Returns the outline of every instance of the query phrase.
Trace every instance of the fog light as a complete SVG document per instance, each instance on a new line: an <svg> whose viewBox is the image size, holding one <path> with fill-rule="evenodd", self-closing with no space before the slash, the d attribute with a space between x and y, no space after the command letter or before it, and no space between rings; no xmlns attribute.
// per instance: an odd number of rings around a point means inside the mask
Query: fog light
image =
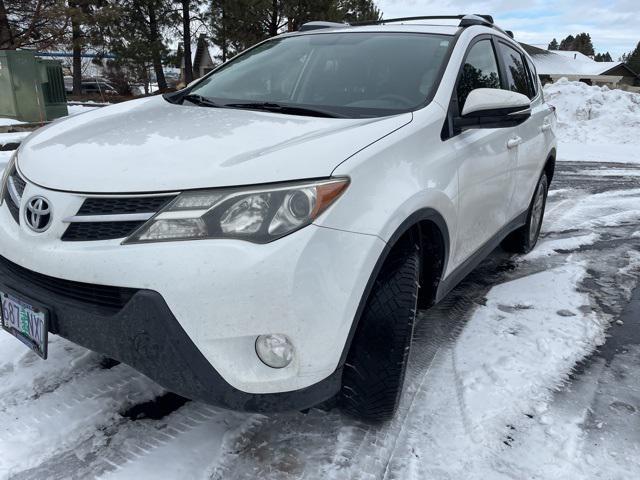
<svg viewBox="0 0 640 480"><path fill-rule="evenodd" d="M256 352L261 361L268 366L274 368L283 368L289 365L293 359L294 353L294 348L290 341L285 335L279 334L272 334L268 335L262 335L257 338L255 346Z"/></svg>

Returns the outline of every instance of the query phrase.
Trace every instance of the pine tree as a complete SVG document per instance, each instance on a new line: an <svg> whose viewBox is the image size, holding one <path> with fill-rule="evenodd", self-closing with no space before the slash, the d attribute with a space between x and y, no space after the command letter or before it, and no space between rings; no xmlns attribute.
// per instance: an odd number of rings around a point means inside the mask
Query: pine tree
<svg viewBox="0 0 640 480"><path fill-rule="evenodd" d="M213 0L211 4L211 24L212 40L221 49L220 60L225 61L235 54L262 40L276 35L284 30L295 31L303 24L310 21L321 20L340 22L355 22L381 19L381 13L373 0Z"/></svg>
<svg viewBox="0 0 640 480"><path fill-rule="evenodd" d="M555 37L549 44L548 47L548 50L559 50L559 45Z"/></svg>
<svg viewBox="0 0 640 480"><path fill-rule="evenodd" d="M593 56L595 53L590 34L586 33L580 33L575 37L573 50L575 50L587 56Z"/></svg>
<svg viewBox="0 0 640 480"><path fill-rule="evenodd" d="M373 21L382 19L382 13L376 5L374 1L370 0L344 0L339 2L339 6L338 9L340 13L340 20L352 23L367 21Z"/></svg>
<svg viewBox="0 0 640 480"><path fill-rule="evenodd" d="M566 38L561 41L559 46L559 50L567 51L571 51L575 49L574 48L575 39L572 35L568 35Z"/></svg>
<svg viewBox="0 0 640 480"><path fill-rule="evenodd" d="M0 49L36 48L40 50L54 47L64 42L68 24L67 20L65 0L0 0Z"/></svg>
<svg viewBox="0 0 640 480"><path fill-rule="evenodd" d="M577 51L587 56L594 56L595 53L590 34L586 33L581 33L574 37L573 35L569 35L561 41L558 49L565 51Z"/></svg>
<svg viewBox="0 0 640 480"><path fill-rule="evenodd" d="M101 16L104 11L103 9L107 4L107 0L67 0L67 6L66 13L71 29L71 36L64 42L71 47L72 55L73 93L78 96L81 92L82 76L82 53L87 47L91 47L95 52L104 43L101 34L99 26Z"/></svg>
<svg viewBox="0 0 640 480"><path fill-rule="evenodd" d="M638 42L636 48L626 56L625 62L629 67L632 70L637 73L640 73L640 42Z"/></svg>
<svg viewBox="0 0 640 480"><path fill-rule="evenodd" d="M119 57L119 67L139 72L139 76L148 81L147 67L150 65L154 70L159 89L164 91L167 87L163 66L168 54L165 37L168 27L177 23L175 12L170 0L109 0L109 14L104 16L104 23L101 27L104 29L105 41L113 52Z"/></svg>
<svg viewBox="0 0 640 480"><path fill-rule="evenodd" d="M599 53L594 56L594 60L598 62L611 62L613 61L611 56L609 52L607 52L603 54Z"/></svg>
<svg viewBox="0 0 640 480"><path fill-rule="evenodd" d="M8 17L6 8L3 0L0 0L0 50L12 48L14 44L13 41L13 35L10 23Z"/></svg>

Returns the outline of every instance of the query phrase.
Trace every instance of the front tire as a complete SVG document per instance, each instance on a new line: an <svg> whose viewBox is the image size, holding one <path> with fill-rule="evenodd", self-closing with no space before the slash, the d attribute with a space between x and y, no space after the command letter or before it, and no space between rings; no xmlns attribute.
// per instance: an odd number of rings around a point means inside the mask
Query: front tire
<svg viewBox="0 0 640 480"><path fill-rule="evenodd" d="M407 240L393 248L385 261L368 298L362 317L359 322L344 368L341 401L343 409L349 414L368 421L385 421L392 418L399 404L413 332L417 303L420 261L418 246L413 241Z"/></svg>
<svg viewBox="0 0 640 480"><path fill-rule="evenodd" d="M514 253L526 254L534 248L538 240L544 216L548 191L548 179L546 173L542 173L532 199L527 216L526 224L513 232L506 237L502 244L503 248L508 251Z"/></svg>

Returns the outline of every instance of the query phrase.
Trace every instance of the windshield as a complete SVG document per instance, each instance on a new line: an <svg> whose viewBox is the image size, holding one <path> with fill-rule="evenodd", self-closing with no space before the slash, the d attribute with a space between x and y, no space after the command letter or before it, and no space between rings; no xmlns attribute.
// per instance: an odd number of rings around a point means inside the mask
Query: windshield
<svg viewBox="0 0 640 480"><path fill-rule="evenodd" d="M413 110L423 105L438 83L441 68L451 41L451 36L410 33L361 33L353 32L293 36L268 41L229 62L193 87L188 93L204 97L219 105L240 108L242 103L256 104L263 103L300 107L303 115L303 109L317 109L345 117L360 117L381 116Z"/></svg>

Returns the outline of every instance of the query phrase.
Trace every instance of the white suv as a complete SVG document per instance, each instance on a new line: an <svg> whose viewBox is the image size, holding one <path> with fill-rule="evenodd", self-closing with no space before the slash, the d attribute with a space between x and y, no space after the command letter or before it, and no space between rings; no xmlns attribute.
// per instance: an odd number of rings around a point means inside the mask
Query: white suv
<svg viewBox="0 0 640 480"><path fill-rule="evenodd" d="M258 44L178 93L122 103L60 121L38 131L22 144L5 171L0 212L0 290L3 327L45 358L49 332L135 367L168 389L196 400L249 411L304 409L336 396L348 412L372 420L392 417L400 396L416 311L436 303L500 243L513 252L527 252L536 244L555 161L554 108L545 103L532 61L518 44L487 17L459 16L452 25L448 17L391 20L358 26L317 23Z"/></svg>

